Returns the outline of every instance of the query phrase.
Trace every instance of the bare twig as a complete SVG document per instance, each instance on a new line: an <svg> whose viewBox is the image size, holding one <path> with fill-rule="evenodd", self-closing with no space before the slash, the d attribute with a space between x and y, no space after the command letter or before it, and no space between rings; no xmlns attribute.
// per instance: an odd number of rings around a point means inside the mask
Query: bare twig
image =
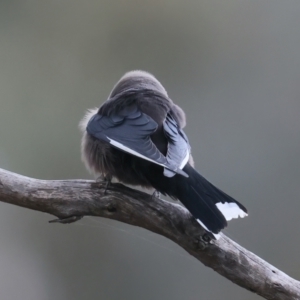
<svg viewBox="0 0 300 300"><path fill-rule="evenodd" d="M83 216L99 216L142 227L171 239L204 264L240 286L260 295L266 299L284 299L288 300L300 299L300 283L234 242L224 235L219 240L208 243L202 238L204 231L200 226L182 206L158 199L142 192L131 189L120 184L111 184L104 195L105 184L84 180L73 180L53 181L39 180L26 177L0 169L0 201L51 214L67 221L74 221Z"/></svg>

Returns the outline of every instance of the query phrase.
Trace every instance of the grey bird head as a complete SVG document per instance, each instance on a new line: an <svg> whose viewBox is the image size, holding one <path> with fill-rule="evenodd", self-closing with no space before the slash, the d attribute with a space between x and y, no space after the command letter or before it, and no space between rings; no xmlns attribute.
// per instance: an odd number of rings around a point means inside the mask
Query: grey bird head
<svg viewBox="0 0 300 300"><path fill-rule="evenodd" d="M178 105L174 104L172 100L170 99L166 90L160 82L151 74L145 71L138 70L128 71L125 75L124 74L121 78L115 85L110 94L107 100L108 102L112 98L121 93L127 90L134 90L139 91L148 90L152 90L159 93L165 97L165 101L169 102L173 108L173 111L177 118L181 128L185 128L186 122L185 114L183 111Z"/></svg>
<svg viewBox="0 0 300 300"><path fill-rule="evenodd" d="M109 96L109 98L111 98L124 91L133 88L137 90L141 90L146 89L155 91L159 92L165 96L167 98L169 97L168 96L167 92L160 82L151 74L147 72L139 70L135 70L133 71L127 72L116 84L111 92Z"/></svg>

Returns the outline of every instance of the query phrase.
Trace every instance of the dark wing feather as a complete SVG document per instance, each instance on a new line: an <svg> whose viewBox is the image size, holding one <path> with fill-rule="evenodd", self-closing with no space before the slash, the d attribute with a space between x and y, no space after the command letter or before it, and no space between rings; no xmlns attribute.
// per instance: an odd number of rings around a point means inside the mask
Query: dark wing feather
<svg viewBox="0 0 300 300"><path fill-rule="evenodd" d="M150 137L156 130L158 125L152 118L138 110L136 106L129 106L118 112L118 114L112 114L108 116L97 114L92 117L88 123L87 128L86 127L88 133L97 139L105 141L109 143L113 146L121 150L141 158L162 166L166 169L171 170L172 172L180 174L186 177L187 175L185 172L175 166L171 165L168 160L157 148L152 141Z"/></svg>
<svg viewBox="0 0 300 300"><path fill-rule="evenodd" d="M167 163L173 167L173 169L181 169L185 166L188 161L190 152L190 146L187 137L183 131L182 131L177 123L170 113L168 113L164 121L163 125L164 131L168 141L167 159ZM164 176L171 177L175 175L175 173L167 169L164 170Z"/></svg>

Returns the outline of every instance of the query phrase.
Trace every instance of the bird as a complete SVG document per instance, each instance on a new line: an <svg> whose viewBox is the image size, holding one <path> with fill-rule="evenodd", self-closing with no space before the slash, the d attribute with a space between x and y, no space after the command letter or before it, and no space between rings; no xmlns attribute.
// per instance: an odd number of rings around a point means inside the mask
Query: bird
<svg viewBox="0 0 300 300"><path fill-rule="evenodd" d="M135 70L126 73L114 86L107 99L100 107L88 110L79 125L83 134L81 146L82 160L89 171L109 182L115 177L121 183L148 188L152 188L159 193L180 201L197 221L213 239L219 239L221 230L227 226L227 222L234 218L248 216L247 209L240 203L208 181L195 169L188 138L183 129L186 124L186 117L184 111L172 101L163 85L151 74L145 71Z"/></svg>

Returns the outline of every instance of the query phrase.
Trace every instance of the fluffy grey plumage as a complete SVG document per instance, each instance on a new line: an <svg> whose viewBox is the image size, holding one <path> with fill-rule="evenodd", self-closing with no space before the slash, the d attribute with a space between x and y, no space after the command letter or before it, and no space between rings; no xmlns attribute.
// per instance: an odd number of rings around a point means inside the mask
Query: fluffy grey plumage
<svg viewBox="0 0 300 300"><path fill-rule="evenodd" d="M134 179L130 181L130 178L119 178L113 164L120 160L112 155L115 149L109 144L93 137L87 133L86 129L89 121L103 107L113 107L112 102L117 103L118 99L113 98L131 89L136 92L146 90L160 93L163 97L164 103L159 103L158 107L152 104L158 101L150 97L143 99L141 105L143 111L153 118L157 122L158 126L157 132L152 137L153 140L159 144L157 146L165 156L167 151L167 144L164 140L163 146L161 140L163 122L168 111L172 111L173 114L181 129L184 128L186 124L185 112L169 98L166 90L156 78L148 72L137 70L126 73L118 82L117 82L105 103L99 108L89 109L79 124L79 126L83 134L81 146L82 160L89 171L97 176L115 177L122 182L135 185L141 185L145 187L151 187L151 185L138 182ZM193 159L190 153L189 161L192 166L194 165ZM121 105L124 101L124 98L121 98Z"/></svg>

